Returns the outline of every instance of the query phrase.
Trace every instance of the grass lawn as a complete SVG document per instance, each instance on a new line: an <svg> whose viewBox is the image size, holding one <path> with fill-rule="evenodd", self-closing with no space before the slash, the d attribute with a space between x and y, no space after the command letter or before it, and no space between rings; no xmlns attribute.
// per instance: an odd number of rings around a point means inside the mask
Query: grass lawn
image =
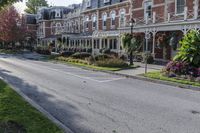
<svg viewBox="0 0 200 133"><path fill-rule="evenodd" d="M0 133L62 133L64 132L60 129L48 119L24 100L14 91L4 82L0 79Z"/></svg>
<svg viewBox="0 0 200 133"><path fill-rule="evenodd" d="M184 79L171 78L164 76L159 72L150 72L144 75L144 76L149 78L163 80L164 81L168 81L182 84L196 86L200 87L200 83L191 81Z"/></svg>

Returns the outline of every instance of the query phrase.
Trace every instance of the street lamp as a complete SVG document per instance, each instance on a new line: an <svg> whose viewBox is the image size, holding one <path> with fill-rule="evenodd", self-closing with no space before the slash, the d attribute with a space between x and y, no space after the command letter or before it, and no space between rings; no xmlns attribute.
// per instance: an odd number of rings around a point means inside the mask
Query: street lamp
<svg viewBox="0 0 200 133"><path fill-rule="evenodd" d="M133 29L135 25L135 20L132 18L130 22L131 32L132 35L133 33Z"/></svg>

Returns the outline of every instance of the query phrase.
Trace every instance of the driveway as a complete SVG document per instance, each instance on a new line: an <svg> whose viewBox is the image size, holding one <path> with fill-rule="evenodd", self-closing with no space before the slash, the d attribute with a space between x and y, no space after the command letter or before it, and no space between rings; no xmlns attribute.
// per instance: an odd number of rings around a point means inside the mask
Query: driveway
<svg viewBox="0 0 200 133"><path fill-rule="evenodd" d="M121 77L100 72L95 72L61 64L56 64L48 62L30 60L11 56L0 56L0 76L5 79L11 84L22 91L26 95L37 103L57 119L72 130L75 133L200 133L200 92L196 91L186 90L179 88L132 79L128 79Z"/></svg>

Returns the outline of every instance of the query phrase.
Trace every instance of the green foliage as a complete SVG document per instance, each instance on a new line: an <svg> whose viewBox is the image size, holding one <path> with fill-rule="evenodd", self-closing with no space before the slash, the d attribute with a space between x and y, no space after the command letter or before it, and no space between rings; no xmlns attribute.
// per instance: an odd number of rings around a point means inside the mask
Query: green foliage
<svg viewBox="0 0 200 133"><path fill-rule="evenodd" d="M91 54L90 53L82 52L78 52L70 56L73 58L76 59L85 59L91 56Z"/></svg>
<svg viewBox="0 0 200 133"><path fill-rule="evenodd" d="M18 2L23 0L0 0L0 10L7 5L11 5L13 3Z"/></svg>
<svg viewBox="0 0 200 133"><path fill-rule="evenodd" d="M173 77L175 78L165 76L160 72L150 72L146 74L143 76L150 78L158 80L168 81L182 84L196 86L200 87L200 82L198 81L192 81L185 79L178 79L177 77Z"/></svg>
<svg viewBox="0 0 200 133"><path fill-rule="evenodd" d="M15 125L20 125L20 129L22 129L22 128L28 133L47 133L45 132L52 133L62 133L62 131L55 125L49 120L46 118L38 111L25 101L15 92L5 83L1 80L0 81L0 132L9 132L9 130L12 130L11 133L15 133L19 132L14 130L17 130L12 128L6 131L3 129L7 128L5 127L7 124L12 123Z"/></svg>
<svg viewBox="0 0 200 133"><path fill-rule="evenodd" d="M184 36L184 38L180 42L181 46L178 53L175 57L174 60L177 61L183 61L188 63L193 66L198 67L200 67L200 33L198 31L192 30L188 33L188 34Z"/></svg>
<svg viewBox="0 0 200 133"><path fill-rule="evenodd" d="M95 60L98 61L100 60L111 59L112 57L106 54L102 54L95 56Z"/></svg>
<svg viewBox="0 0 200 133"><path fill-rule="evenodd" d="M123 67L121 68L125 67L128 67L128 64L124 61L120 59L116 58L112 59L109 59L96 61L95 64L96 66L105 67Z"/></svg>
<svg viewBox="0 0 200 133"><path fill-rule="evenodd" d="M44 6L48 6L48 4L46 0L28 0L28 2L26 2L27 9L26 7L25 12L31 14L36 14L38 9L38 7Z"/></svg>
<svg viewBox="0 0 200 133"><path fill-rule="evenodd" d="M131 35L133 34L126 33L122 36L122 41L123 45L122 43L124 49L128 52L126 53L131 53L132 52L133 53L137 51L138 51L139 47L140 49L141 39L140 41L139 37Z"/></svg>
<svg viewBox="0 0 200 133"><path fill-rule="evenodd" d="M58 60L72 63L86 64L87 64L89 63L85 60L78 59L68 58L60 56L61 57L57 57L56 60Z"/></svg>

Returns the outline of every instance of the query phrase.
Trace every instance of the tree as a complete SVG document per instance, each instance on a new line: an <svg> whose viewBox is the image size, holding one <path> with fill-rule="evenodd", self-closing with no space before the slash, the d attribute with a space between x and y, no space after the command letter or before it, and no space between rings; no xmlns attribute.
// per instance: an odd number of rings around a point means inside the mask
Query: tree
<svg viewBox="0 0 200 133"><path fill-rule="evenodd" d="M26 7L25 11L26 13L33 14L37 14L38 7L43 6L48 6L48 4L46 0L28 0L28 2L26 2L27 9Z"/></svg>
<svg viewBox="0 0 200 133"><path fill-rule="evenodd" d="M200 34L199 32L195 30L191 30L188 34L184 36L184 37L180 42L181 47L180 48L178 53L175 57L174 60L177 61L183 61L188 63L193 66L198 67L200 67Z"/></svg>
<svg viewBox="0 0 200 133"><path fill-rule="evenodd" d="M1 42L5 42L3 43L10 44L8 43L14 44L14 42L21 42L25 37L27 32L26 31L25 23L22 19L18 12L16 11L15 7L11 6L7 6L9 7L3 8L0 13L0 38Z"/></svg>
<svg viewBox="0 0 200 133"><path fill-rule="evenodd" d="M140 49L141 43L141 38L140 36L136 34L134 35L127 33L125 33L122 37L122 43L123 47L129 55L130 57L130 65L133 65L133 55Z"/></svg>
<svg viewBox="0 0 200 133"><path fill-rule="evenodd" d="M5 6L16 2L23 1L21 0L0 0L0 10Z"/></svg>

